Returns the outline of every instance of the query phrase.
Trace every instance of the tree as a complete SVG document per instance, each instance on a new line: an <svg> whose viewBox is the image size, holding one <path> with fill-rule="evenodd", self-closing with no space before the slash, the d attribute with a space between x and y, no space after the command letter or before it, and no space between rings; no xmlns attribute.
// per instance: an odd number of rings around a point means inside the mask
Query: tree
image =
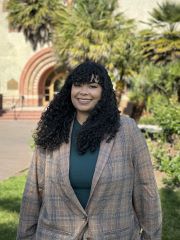
<svg viewBox="0 0 180 240"><path fill-rule="evenodd" d="M147 30L149 31L142 31L140 34L140 45L142 46L141 51L143 56L145 60L153 62L155 64L161 65L165 65L169 63L170 62L178 60L180 57L180 32L165 32L160 34L152 31Z"/></svg>
<svg viewBox="0 0 180 240"><path fill-rule="evenodd" d="M15 29L24 33L25 37L32 45L34 49L36 49L38 44L44 45L42 44L49 43L52 39L52 31L53 27L52 18L52 13L54 13L54 11L58 11L61 5L60 4L61 1L57 0L20 0L22 1L16 0L9 0L7 6L8 14L8 18L11 29Z"/></svg>
<svg viewBox="0 0 180 240"><path fill-rule="evenodd" d="M157 8L154 8L152 12L150 13L151 17L149 24L152 28L157 30L145 30L140 33L141 42L140 43L142 47L142 53L147 60L155 63L156 64L164 65L172 61L176 61L180 56L180 32L176 29L180 21L180 4L166 1L165 3L159 4Z"/></svg>
<svg viewBox="0 0 180 240"><path fill-rule="evenodd" d="M74 5L73 9L61 8L61 11L55 12L54 16L55 22L54 40L53 42L56 50L60 58L66 59L66 63L71 67L82 61L87 58L103 62L107 62L107 59L111 54L113 47L115 48L115 41L119 42L123 42L127 39L128 31L132 22L127 22L121 13L113 14L117 8L117 0L106 1L108 0L93 1L87 0L88 1L80 0Z"/></svg>
<svg viewBox="0 0 180 240"><path fill-rule="evenodd" d="M60 61L70 68L86 59L89 59L100 62L108 68L112 74L112 79L116 81L122 81L129 70L131 66L130 61L134 65L133 59L134 42L133 26L133 20L127 19L124 16L122 12L117 12L118 4L117 0L96 0L92 1L88 0L80 0L76 1L72 9L62 7L60 11L54 13L54 21L55 27L54 32L53 45Z"/></svg>
<svg viewBox="0 0 180 240"><path fill-rule="evenodd" d="M179 86L180 75L180 71L178 62L174 63L172 63L165 66L157 66L152 63L149 63L151 64L145 66L141 66L141 69L139 73L134 73L133 77L131 79L132 90L135 89L134 93L136 93L136 95L141 96L142 101L146 101L149 95L150 96L155 91L160 93L165 96L167 100L172 97L170 96L177 95L178 86Z"/></svg>
<svg viewBox="0 0 180 240"><path fill-rule="evenodd" d="M110 70L112 79L117 83L118 92L121 94L124 82L131 73L131 71L137 67L138 55L136 50L137 46L134 33L134 22L130 19L126 19L122 12L118 11L118 0L79 0L75 1L69 0L64 4L65 1L55 0L21 0L9 0L8 7L9 14L8 18L11 26L19 31L22 31L25 35L26 39L32 43L34 50L38 44L52 43L58 57L59 63L66 65L67 68L71 68L75 65L87 59L91 59L102 63Z"/></svg>
<svg viewBox="0 0 180 240"><path fill-rule="evenodd" d="M149 62L153 63L144 68L144 65L138 75L141 79L146 79L146 84L151 83L153 87L150 89L153 90L154 89L169 98L173 95L177 95L178 102L180 102L180 87L179 68L180 60L179 62L180 54L180 33L177 29L180 19L180 4L166 1L166 3L158 4L158 8L154 8L150 14L151 16L150 23L152 27L155 27L156 31L152 30L145 30L140 33L140 45L143 47L141 52L145 60L145 65L149 64ZM149 78L144 71L150 71ZM149 90L149 85L145 87ZM143 92L146 93L146 91Z"/></svg>
<svg viewBox="0 0 180 240"><path fill-rule="evenodd" d="M180 4L171 1L167 1L161 4L158 4L158 8L154 8L152 12L150 13L151 17L150 22L154 25L152 26L163 28L163 29L167 27L167 30L171 32L174 32L177 26L180 21Z"/></svg>

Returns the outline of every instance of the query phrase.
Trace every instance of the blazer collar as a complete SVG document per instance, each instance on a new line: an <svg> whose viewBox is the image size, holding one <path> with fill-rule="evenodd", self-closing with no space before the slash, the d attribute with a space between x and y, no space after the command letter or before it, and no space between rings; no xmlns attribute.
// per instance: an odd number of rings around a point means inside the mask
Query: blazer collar
<svg viewBox="0 0 180 240"><path fill-rule="evenodd" d="M98 157L96 164L95 171L93 177L91 188L90 194L86 208L87 209L89 205L91 199L95 190L95 188L98 183L98 181L105 166L109 158L110 153L114 142L114 139L112 139L109 144L108 142L107 144L106 140L103 140L100 145L100 149Z"/></svg>

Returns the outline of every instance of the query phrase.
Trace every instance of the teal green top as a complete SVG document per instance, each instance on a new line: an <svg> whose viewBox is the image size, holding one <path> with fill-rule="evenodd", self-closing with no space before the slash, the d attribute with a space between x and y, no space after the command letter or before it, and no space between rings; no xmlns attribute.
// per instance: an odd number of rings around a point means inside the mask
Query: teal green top
<svg viewBox="0 0 180 240"><path fill-rule="evenodd" d="M92 152L88 151L84 154L80 154L77 149L77 145L76 141L79 130L80 131L81 127L80 123L76 120L75 119L72 131L71 140L70 160L69 175L71 185L77 197L83 208L85 208L89 197L91 188L92 180L95 169L97 159L99 151L98 147L95 152Z"/></svg>

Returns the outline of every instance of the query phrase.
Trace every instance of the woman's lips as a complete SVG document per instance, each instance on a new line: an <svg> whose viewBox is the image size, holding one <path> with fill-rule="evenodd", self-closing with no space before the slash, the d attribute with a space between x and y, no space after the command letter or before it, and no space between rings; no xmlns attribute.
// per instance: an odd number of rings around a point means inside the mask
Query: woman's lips
<svg viewBox="0 0 180 240"><path fill-rule="evenodd" d="M92 99L82 99L78 98L78 102L82 104L86 104L92 101L90 100Z"/></svg>

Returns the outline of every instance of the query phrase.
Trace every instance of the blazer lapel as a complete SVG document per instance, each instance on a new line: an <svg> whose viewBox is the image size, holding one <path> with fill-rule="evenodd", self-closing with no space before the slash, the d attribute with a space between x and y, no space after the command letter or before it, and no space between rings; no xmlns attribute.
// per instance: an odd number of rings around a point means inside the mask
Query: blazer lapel
<svg viewBox="0 0 180 240"><path fill-rule="evenodd" d="M63 182L64 186L64 190L69 199L85 214L85 212L78 199L71 185L69 178L69 167L70 149L70 142L68 143L63 143L57 151L55 151L54 156L56 162L59 162L59 171L61 174L61 181ZM71 135L73 123L72 124L70 132L70 137Z"/></svg>
<svg viewBox="0 0 180 240"><path fill-rule="evenodd" d="M89 198L87 205L88 207L91 198L95 190L95 188L97 184L102 172L104 168L106 163L107 163L114 141L114 139L112 139L109 144L108 142L107 144L106 140L103 140L100 145L100 149L96 165L95 171L93 177L92 183L91 190Z"/></svg>

